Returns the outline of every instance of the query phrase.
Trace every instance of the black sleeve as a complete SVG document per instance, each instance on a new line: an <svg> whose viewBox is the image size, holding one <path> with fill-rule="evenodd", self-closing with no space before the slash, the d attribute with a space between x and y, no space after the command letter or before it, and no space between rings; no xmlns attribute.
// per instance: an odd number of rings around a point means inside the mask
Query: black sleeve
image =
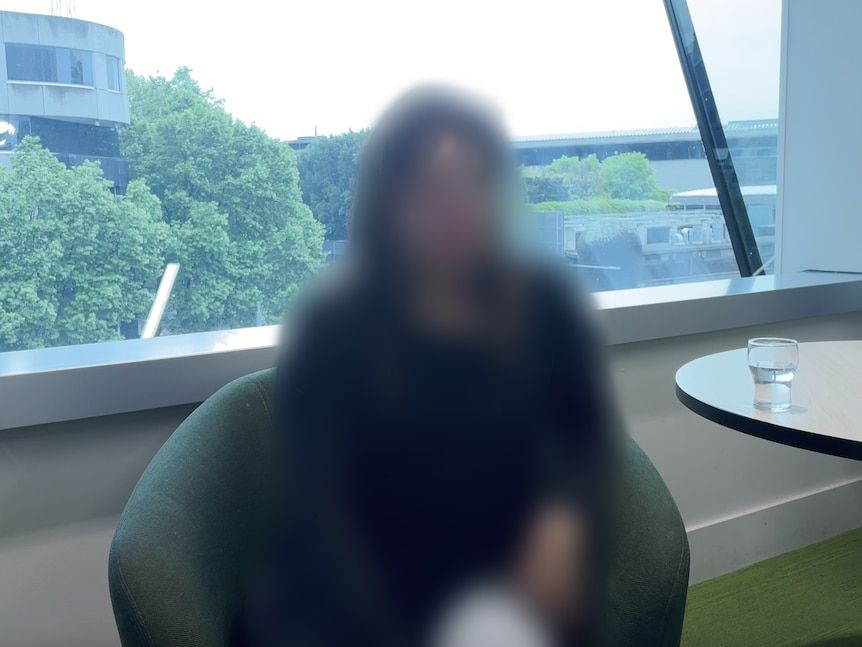
<svg viewBox="0 0 862 647"><path fill-rule="evenodd" d="M600 332L594 307L590 296L564 268L544 269L540 290L540 326L551 369L547 398L550 416L547 471L552 496L565 499L583 508L599 521L603 509L608 505L618 459L623 427L613 394L604 339Z"/></svg>
<svg viewBox="0 0 862 647"><path fill-rule="evenodd" d="M546 337L546 352L550 352L551 376L548 392L550 415L548 434L549 458L546 464L548 495L552 502L567 505L588 524L587 529L585 622L576 636L564 637L563 645L605 645L604 621L608 603L607 584L610 572L610 555L613 542L613 514L624 430L613 393L605 344L591 299L574 278L558 273L551 276L544 293L543 326Z"/></svg>
<svg viewBox="0 0 862 647"><path fill-rule="evenodd" d="M291 584L298 592L291 599L302 607L300 621L314 625L302 628L305 633L320 631L328 636L324 644L340 642L341 632L374 636L374 644L392 644L396 628L373 562L346 508L340 484L347 426L343 424L344 400L349 399L348 384L344 376L350 373L349 315L341 308L304 308L290 318L285 326L282 354L276 373L275 390L276 421L282 477L282 550L288 553L285 560L299 570L297 581Z"/></svg>

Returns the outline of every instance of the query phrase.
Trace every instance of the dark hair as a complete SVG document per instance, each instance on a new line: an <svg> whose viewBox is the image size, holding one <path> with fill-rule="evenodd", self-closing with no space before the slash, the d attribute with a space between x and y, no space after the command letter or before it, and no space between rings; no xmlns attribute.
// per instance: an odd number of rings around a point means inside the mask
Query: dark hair
<svg viewBox="0 0 862 647"><path fill-rule="evenodd" d="M364 262L388 272L396 271L396 252L392 239L394 214L393 207L394 198L416 170L429 146L441 136L450 133L464 139L478 150L494 184L503 191L512 184L515 168L511 146L504 130L495 113L481 101L461 91L445 86L429 85L416 88L399 97L382 116L366 140L360 153L350 220L350 252Z"/></svg>

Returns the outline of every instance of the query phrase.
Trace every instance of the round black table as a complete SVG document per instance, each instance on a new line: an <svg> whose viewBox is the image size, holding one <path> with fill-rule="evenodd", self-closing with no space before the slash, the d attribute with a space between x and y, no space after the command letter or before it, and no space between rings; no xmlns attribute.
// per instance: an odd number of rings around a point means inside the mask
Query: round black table
<svg viewBox="0 0 862 647"><path fill-rule="evenodd" d="M688 408L703 417L726 427L771 441L826 454L862 460L862 341L799 343L799 368L791 390L793 406L789 412L771 413L755 409L753 405L754 387L747 363L747 349L732 350L699 358L682 366L676 373L676 393L679 400Z"/></svg>

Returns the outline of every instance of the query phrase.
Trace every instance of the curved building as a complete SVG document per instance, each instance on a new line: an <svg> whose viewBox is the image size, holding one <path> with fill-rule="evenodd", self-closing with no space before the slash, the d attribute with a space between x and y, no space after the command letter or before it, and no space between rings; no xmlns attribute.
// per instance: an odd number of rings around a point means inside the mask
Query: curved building
<svg viewBox="0 0 862 647"><path fill-rule="evenodd" d="M27 135L39 136L42 144L68 166L80 164L85 160L100 161L106 178L114 183L115 191L123 192L129 181L128 161L120 156L118 129L129 124L129 107L124 69L124 38L122 33L104 25L63 17L6 12L0 12L0 130L0 163L8 164L13 146Z"/></svg>

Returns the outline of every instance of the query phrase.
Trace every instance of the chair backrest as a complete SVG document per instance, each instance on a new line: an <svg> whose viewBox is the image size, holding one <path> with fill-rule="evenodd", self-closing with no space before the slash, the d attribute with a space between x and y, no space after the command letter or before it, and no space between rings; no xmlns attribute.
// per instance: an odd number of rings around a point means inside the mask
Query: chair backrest
<svg viewBox="0 0 862 647"><path fill-rule="evenodd" d="M157 453L136 486L122 514L112 543L109 561L109 588L122 644L126 647L219 647L228 644L231 625L240 608L244 577L268 512L272 473L268 473L272 436L272 369L243 377L227 385L198 407L180 426Z"/></svg>
<svg viewBox="0 0 862 647"><path fill-rule="evenodd" d="M158 452L136 486L121 517L110 552L109 585L120 636L124 647L227 647L232 624L240 608L245 574L271 510L272 475L266 470L273 447L271 386L273 370L248 375L227 385L193 412ZM665 647L679 644L688 582L689 552L685 530L674 502L659 474L634 441L629 440L618 505L613 514L616 542L612 554L610 645L621 647Z"/></svg>
<svg viewBox="0 0 862 647"><path fill-rule="evenodd" d="M676 505L666 485L650 460L633 439L628 437L616 507L612 515L614 542L610 574L608 644L616 646L675 647L680 644L689 578L690 554L686 531Z"/></svg>

